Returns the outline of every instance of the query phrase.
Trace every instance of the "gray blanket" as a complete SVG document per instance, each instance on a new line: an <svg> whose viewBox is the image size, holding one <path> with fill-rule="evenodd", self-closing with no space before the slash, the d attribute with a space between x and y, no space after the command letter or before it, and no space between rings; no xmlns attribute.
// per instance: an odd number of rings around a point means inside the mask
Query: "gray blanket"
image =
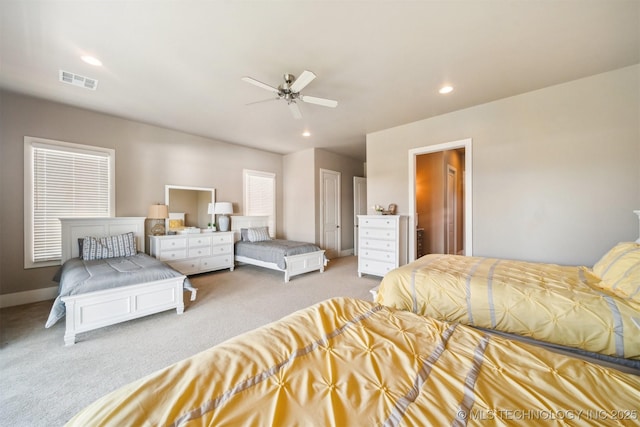
<svg viewBox="0 0 640 427"><path fill-rule="evenodd" d="M45 327L49 328L65 315L65 306L62 297L130 285L177 277L183 275L160 261L143 253L139 253L134 256L85 261L80 258L75 258L67 260L56 275L59 279L59 295L55 300ZM186 278L183 287L189 290L194 289Z"/></svg>
<svg viewBox="0 0 640 427"><path fill-rule="evenodd" d="M238 241L235 245L235 255L242 256L266 262L275 263L279 268L284 270L287 267L283 256L295 255L312 252L321 251L319 247L314 244L287 240L274 239L265 241L255 242Z"/></svg>

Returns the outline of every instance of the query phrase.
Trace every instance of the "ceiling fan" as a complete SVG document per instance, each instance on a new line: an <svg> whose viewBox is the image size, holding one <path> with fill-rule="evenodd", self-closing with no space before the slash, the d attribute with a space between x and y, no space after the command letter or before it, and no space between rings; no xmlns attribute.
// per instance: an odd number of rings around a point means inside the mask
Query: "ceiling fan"
<svg viewBox="0 0 640 427"><path fill-rule="evenodd" d="M305 70L298 78L291 74L283 74L284 82L277 87L271 86L249 77L243 77L241 80L277 94L277 98L273 98L268 100L275 100L284 99L287 103L292 114L295 119L300 119L302 114L296 102L298 100L307 103L328 107L335 108L339 102L328 99L302 95L300 92L312 81L317 77L313 72Z"/></svg>

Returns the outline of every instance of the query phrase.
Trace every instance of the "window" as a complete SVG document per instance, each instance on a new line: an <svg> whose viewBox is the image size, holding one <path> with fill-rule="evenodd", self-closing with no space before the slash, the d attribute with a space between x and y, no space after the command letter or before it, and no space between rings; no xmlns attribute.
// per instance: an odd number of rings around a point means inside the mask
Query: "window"
<svg viewBox="0 0 640 427"><path fill-rule="evenodd" d="M248 216L268 216L269 233L272 238L275 237L276 229L275 215L276 197L275 193L276 189L275 180L276 176L272 173L249 170L244 170L244 214Z"/></svg>
<svg viewBox="0 0 640 427"><path fill-rule="evenodd" d="M25 137L24 141L25 183L25 262L25 269L59 264L61 257L61 230L60 217L109 217L114 215L114 174L115 150L37 138Z"/></svg>

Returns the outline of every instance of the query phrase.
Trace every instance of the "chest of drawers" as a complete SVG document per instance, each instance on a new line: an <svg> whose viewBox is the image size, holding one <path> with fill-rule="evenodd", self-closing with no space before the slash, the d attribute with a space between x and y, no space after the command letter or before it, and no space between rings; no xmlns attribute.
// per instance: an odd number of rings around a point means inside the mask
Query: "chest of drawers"
<svg viewBox="0 0 640 427"><path fill-rule="evenodd" d="M358 215L358 221L359 233L358 276L362 278L362 274L369 274L379 276L383 276L391 270L407 263L407 216L397 215Z"/></svg>
<svg viewBox="0 0 640 427"><path fill-rule="evenodd" d="M215 232L210 233L154 236L150 236L150 251L152 256L167 263L183 274L189 275L228 268L233 272L234 266L234 232Z"/></svg>

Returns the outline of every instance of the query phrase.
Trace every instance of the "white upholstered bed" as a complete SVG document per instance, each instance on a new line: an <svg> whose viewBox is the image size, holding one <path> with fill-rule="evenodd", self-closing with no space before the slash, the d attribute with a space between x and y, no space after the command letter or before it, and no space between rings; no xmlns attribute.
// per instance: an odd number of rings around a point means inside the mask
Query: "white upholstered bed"
<svg viewBox="0 0 640 427"><path fill-rule="evenodd" d="M236 253L234 257L236 262L249 264L284 272L284 281L288 283L291 277L305 273L315 271L323 272L327 262L325 255L325 251L317 247L307 252L291 255L284 255L284 261L272 262L258 259L238 253L238 248L236 245ZM236 243L241 242L241 230L264 227L268 226L268 217L264 216L231 216L231 228L234 233L234 239ZM302 243L308 247L313 245L300 242L290 242L293 243Z"/></svg>
<svg viewBox="0 0 640 427"><path fill-rule="evenodd" d="M175 308L179 315L184 312L183 290L191 290L191 301L195 300L196 289L191 287L185 276L176 272L173 277L99 290L57 297L63 302L66 318L66 328L64 338L65 346L74 345L76 334L88 331ZM144 256L145 241L144 236L144 217L113 217L109 218L62 218L62 263L81 256L78 241L87 236L101 237L112 236L133 232L139 256ZM51 326L51 320L48 320L47 327Z"/></svg>

